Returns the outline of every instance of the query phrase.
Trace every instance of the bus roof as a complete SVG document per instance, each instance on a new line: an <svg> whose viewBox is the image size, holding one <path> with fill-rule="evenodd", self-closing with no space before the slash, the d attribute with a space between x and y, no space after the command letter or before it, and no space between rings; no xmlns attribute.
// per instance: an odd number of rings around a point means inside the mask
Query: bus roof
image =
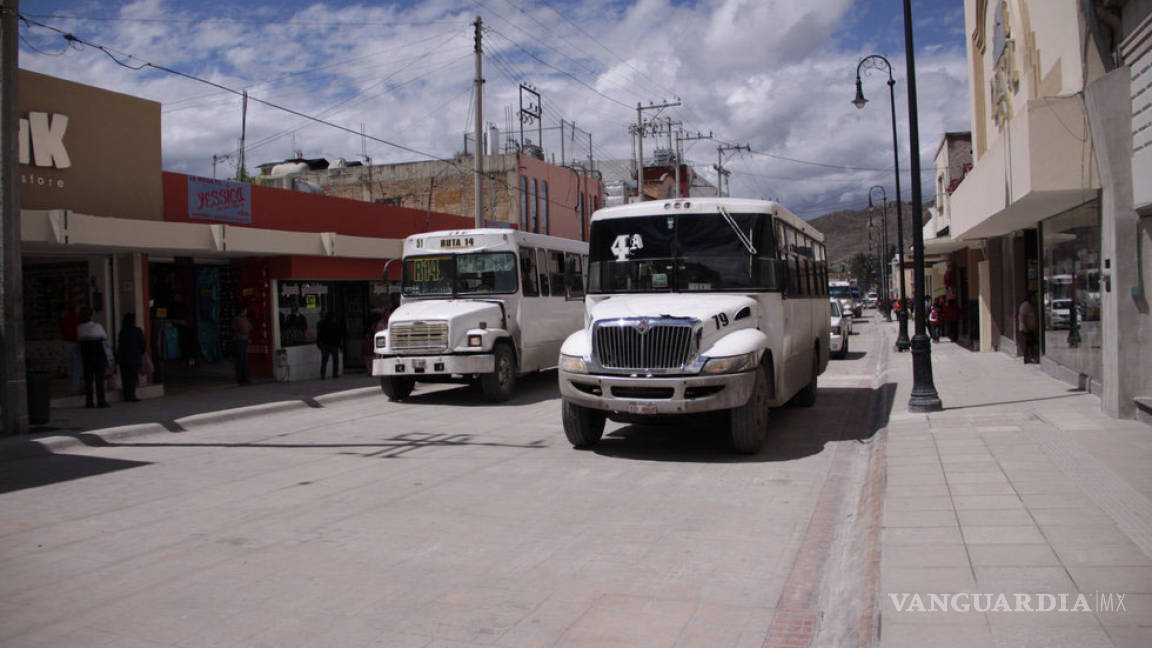
<svg viewBox="0 0 1152 648"><path fill-rule="evenodd" d="M587 243L571 239L538 234L503 228L482 228L478 229L444 230L410 235L404 242L404 255L433 252L440 253L465 253L486 250L512 250L518 245L550 248L556 250L570 252L587 253Z"/></svg>
<svg viewBox="0 0 1152 648"><path fill-rule="evenodd" d="M824 234L800 218L775 201L737 198L696 197L688 198L654 200L610 207L596 211L592 217L592 221L657 214L676 213L717 213L717 208L723 206L731 212L740 213L770 213L776 218L789 224L820 242L824 241Z"/></svg>

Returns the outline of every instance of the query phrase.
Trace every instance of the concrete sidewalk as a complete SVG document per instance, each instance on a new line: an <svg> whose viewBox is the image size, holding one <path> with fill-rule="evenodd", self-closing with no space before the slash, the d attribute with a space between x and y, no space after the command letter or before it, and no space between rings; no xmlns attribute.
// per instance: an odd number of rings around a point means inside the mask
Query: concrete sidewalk
<svg viewBox="0 0 1152 648"><path fill-rule="evenodd" d="M49 425L32 427L29 435L0 438L0 460L42 453L46 450L57 451L102 440L120 439L155 433L178 432L209 423L263 415L274 412L300 408L321 407L324 403L359 397L382 397L378 379L366 374L346 374L334 379L287 382L265 381L242 386L231 385L142 400L134 403L114 402L109 409L91 409L80 407L53 408Z"/></svg>
<svg viewBox="0 0 1152 648"><path fill-rule="evenodd" d="M1098 398L1055 380L1038 369L1000 353L974 353L950 343L932 344L933 378L945 410L925 415L907 412L912 383L912 354L890 354L886 382L899 385L887 432L881 599L883 646L1077 646L1152 646L1152 428L1139 422L1114 420L1101 412ZM895 339L895 324L881 324L889 345ZM1089 612L1076 604L1083 593ZM1054 603L1056 611L1039 611Z"/></svg>

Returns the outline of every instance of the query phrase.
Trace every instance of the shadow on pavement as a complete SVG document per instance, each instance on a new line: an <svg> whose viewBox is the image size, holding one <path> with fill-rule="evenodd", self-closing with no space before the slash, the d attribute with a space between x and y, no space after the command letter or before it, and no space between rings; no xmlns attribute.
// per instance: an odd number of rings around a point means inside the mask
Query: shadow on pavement
<svg viewBox="0 0 1152 648"><path fill-rule="evenodd" d="M5 463L4 470L0 472L0 493L4 493L43 486L66 481L149 465L149 462L143 462L75 455L55 454L14 461Z"/></svg>
<svg viewBox="0 0 1152 648"><path fill-rule="evenodd" d="M501 407L529 405L552 399L558 398L559 394L557 373L554 369L528 374L518 378L514 395L507 401L496 403L486 401L478 385L431 384L442 388L436 391L420 393L421 385L417 384L417 391L403 402L407 404L449 405L465 407Z"/></svg>
<svg viewBox="0 0 1152 648"><path fill-rule="evenodd" d="M1043 401L1065 399L1088 395L1090 393L1082 389L1068 390L1072 393L1056 396L1040 397L1015 400L973 404L948 407L943 408L944 411L968 409L986 407L993 407L1005 405L1012 405Z"/></svg>
<svg viewBox="0 0 1152 648"><path fill-rule="evenodd" d="M877 431L887 425L897 386L891 382L877 389L857 388L820 388L814 408L779 408L772 411L769 421L769 429L760 452L754 455L739 455L732 451L727 431L728 417L722 413L696 419L690 423L672 424L666 426L628 425L608 433L592 450L598 454L614 458L649 461L739 463L756 462L782 462L819 454L829 442L850 441L870 442Z"/></svg>
<svg viewBox="0 0 1152 648"><path fill-rule="evenodd" d="M348 449L338 454L344 454L380 458L395 458L423 448L474 446L530 449L547 447L546 441L541 439L527 443L512 443L478 440L477 435L409 432L371 442L328 443L322 442L311 443L303 442L299 443L279 442L272 440L264 440L244 442L188 442L175 440L170 442L152 441L127 442L107 441L95 435L80 435L85 444L94 447L125 448L250 448L273 449Z"/></svg>

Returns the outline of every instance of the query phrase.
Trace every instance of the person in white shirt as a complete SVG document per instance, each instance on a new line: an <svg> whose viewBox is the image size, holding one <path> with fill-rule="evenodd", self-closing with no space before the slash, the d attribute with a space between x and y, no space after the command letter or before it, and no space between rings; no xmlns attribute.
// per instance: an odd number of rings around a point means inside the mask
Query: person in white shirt
<svg viewBox="0 0 1152 648"><path fill-rule="evenodd" d="M77 338L82 360L86 407L91 408L96 407L105 408L109 407L106 397L105 384L105 374L108 364L105 347L108 335L102 325L92 320L93 312L91 308L85 307L80 314L81 323L77 326ZM93 400L93 388L95 388L95 406Z"/></svg>

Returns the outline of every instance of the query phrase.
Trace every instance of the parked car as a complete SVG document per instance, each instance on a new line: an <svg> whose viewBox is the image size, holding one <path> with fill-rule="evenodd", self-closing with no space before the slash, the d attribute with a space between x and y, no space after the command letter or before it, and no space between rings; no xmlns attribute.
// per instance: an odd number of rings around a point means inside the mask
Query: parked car
<svg viewBox="0 0 1152 648"><path fill-rule="evenodd" d="M873 308L877 307L879 298L877 292L870 292L865 295L864 302L865 307Z"/></svg>
<svg viewBox="0 0 1152 648"><path fill-rule="evenodd" d="M844 316L839 300L830 299L830 334L829 351L832 356L838 358L845 358L848 352L852 318Z"/></svg>

